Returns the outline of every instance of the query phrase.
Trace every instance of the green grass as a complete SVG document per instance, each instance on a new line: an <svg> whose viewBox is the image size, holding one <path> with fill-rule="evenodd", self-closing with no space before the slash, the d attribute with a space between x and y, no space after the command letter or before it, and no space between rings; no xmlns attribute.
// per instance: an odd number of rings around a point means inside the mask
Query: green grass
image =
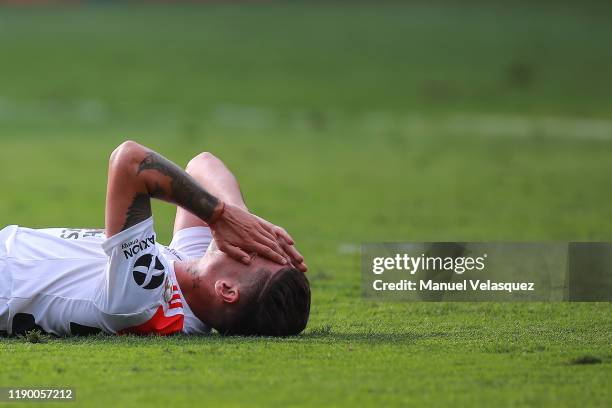
<svg viewBox="0 0 612 408"><path fill-rule="evenodd" d="M209 406L395 406L406 405L451 406L607 406L611 400L612 312L610 304L379 303L361 300L358 244L364 241L478 240L612 240L612 94L611 9L602 3L429 4L418 2L356 3L292 2L191 7L108 7L0 10L0 181L4 192L0 201L0 223L33 226L102 226L107 155L124 138L136 139L183 165L199 151L210 150L225 160L239 178L251 210L289 229L307 259L313 292L312 318L304 335L290 339L92 337L85 339L53 339L35 344L19 339L0 340L0 386L72 386L81 406ZM156 227L163 242L170 239L173 209L161 203L155 207Z"/></svg>

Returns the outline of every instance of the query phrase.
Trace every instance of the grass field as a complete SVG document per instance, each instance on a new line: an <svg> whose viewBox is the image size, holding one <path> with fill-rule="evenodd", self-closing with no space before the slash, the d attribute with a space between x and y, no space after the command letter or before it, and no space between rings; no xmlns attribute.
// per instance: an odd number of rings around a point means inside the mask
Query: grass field
<svg viewBox="0 0 612 408"><path fill-rule="evenodd" d="M289 229L309 263L313 297L311 320L304 335L292 339L100 337L50 340L40 345L17 339L0 339L0 386L74 386L79 407L129 406L609 406L612 398L612 310L609 303L379 303L360 299L359 244L365 241L480 240L612 240L612 24L612 8L602 3L492 3L360 2L291 2L190 7L100 7L0 10L0 225L49 226L100 226L103 222L107 154L124 138L136 139L184 165L198 151L214 151L237 173L251 210ZM161 203L155 207L157 231L164 241L170 240L173 209Z"/></svg>

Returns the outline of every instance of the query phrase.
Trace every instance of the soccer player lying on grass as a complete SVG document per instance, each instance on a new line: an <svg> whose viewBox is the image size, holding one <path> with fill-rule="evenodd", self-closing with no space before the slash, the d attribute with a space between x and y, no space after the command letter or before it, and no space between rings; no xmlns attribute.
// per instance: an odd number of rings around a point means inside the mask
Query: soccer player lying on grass
<svg viewBox="0 0 612 408"><path fill-rule="evenodd" d="M306 267L291 238L285 231L247 212L236 179L218 158L204 152L190 161L186 171L154 152L134 142L128 141L119 146L110 157L105 216L105 230L52 228L39 230L10 226L0 231L0 330L5 334L19 334L34 329L60 336L91 334L101 332L169 335L174 333L209 334L211 326L223 334L284 336L299 334L305 327L309 316L310 300L309 284L304 275ZM165 200L178 205L172 243L166 247L156 242L150 203L151 197Z"/></svg>

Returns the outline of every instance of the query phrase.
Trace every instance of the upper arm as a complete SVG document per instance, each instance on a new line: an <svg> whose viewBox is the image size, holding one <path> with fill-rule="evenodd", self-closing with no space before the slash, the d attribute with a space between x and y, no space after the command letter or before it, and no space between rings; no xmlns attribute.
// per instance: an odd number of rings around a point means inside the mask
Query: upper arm
<svg viewBox="0 0 612 408"><path fill-rule="evenodd" d="M146 183L138 175L139 165L147 153L147 149L135 142L127 141L116 148L111 155L109 162L105 214L106 236L110 237L150 217L151 213L150 195Z"/></svg>

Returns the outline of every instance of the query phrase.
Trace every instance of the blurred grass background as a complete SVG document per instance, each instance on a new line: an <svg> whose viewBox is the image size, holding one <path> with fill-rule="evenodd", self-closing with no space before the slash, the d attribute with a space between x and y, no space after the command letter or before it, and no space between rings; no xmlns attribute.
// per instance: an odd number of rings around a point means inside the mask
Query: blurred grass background
<svg viewBox="0 0 612 408"><path fill-rule="evenodd" d="M239 403L296 403L321 403L364 402L451 404L498 403L538 405L571 405L581 399L599 406L609 399L610 305L375 304L359 298L359 243L366 241L475 240L611 240L612 234L610 179L612 172L612 8L605 2L423 2L311 2L293 1L230 4L174 5L99 4L86 6L0 8L0 182L4 192L0 201L0 223L32 226L102 226L107 156L125 138L137 140L183 165L199 151L212 151L236 171L251 210L290 230L308 261L314 297L310 331L302 343L235 341L228 343L242 362L228 368L222 364L226 355L205 355L198 366L176 378L194 375L210 388L188 391L208 402L226 402L226 384L241 378L241 370L256 372L236 398ZM59 363L47 353L72 358L61 342L36 349L12 342L3 347L3 363L16 369L2 380L21 384L41 381L33 370L19 370L25 355L41 356L41 369L55 384L71 380L99 403L136 403L128 396L99 395L100 388L122 389L112 376L140 386L175 363L163 359L165 349L184 350L182 340L163 340L142 347L117 340L126 357L105 380L79 367L88 358L104 360L117 350L104 341L74 345L80 356L72 363ZM173 207L159 203L154 210L161 241L170 241ZM599 367L564 368L571 357L589 352L604 360ZM163 362L145 367L149 375L130 374L137 350ZM202 348L216 354L222 347L213 340L203 340L179 361L194 360ZM164 401L163 387L149 395L138 394L141 402ZM270 384L282 389L273 397L259 392ZM446 382L447 395L438 394L439 381Z"/></svg>
<svg viewBox="0 0 612 408"><path fill-rule="evenodd" d="M372 2L273 2L260 4L188 6L105 6L49 8L3 8L0 17L0 136L2 140L3 184L10 193L0 205L6 221L38 226L66 222L67 215L78 224L101 224L105 157L120 140L133 137L183 164L200 150L217 152L238 174L253 209L292 228L304 239L357 242L368 240L475 238L486 239L603 239L609 236L607 191L609 147L612 136L612 60L610 10L604 3L532 3ZM31 193L35 185L44 196L37 200Z"/></svg>

